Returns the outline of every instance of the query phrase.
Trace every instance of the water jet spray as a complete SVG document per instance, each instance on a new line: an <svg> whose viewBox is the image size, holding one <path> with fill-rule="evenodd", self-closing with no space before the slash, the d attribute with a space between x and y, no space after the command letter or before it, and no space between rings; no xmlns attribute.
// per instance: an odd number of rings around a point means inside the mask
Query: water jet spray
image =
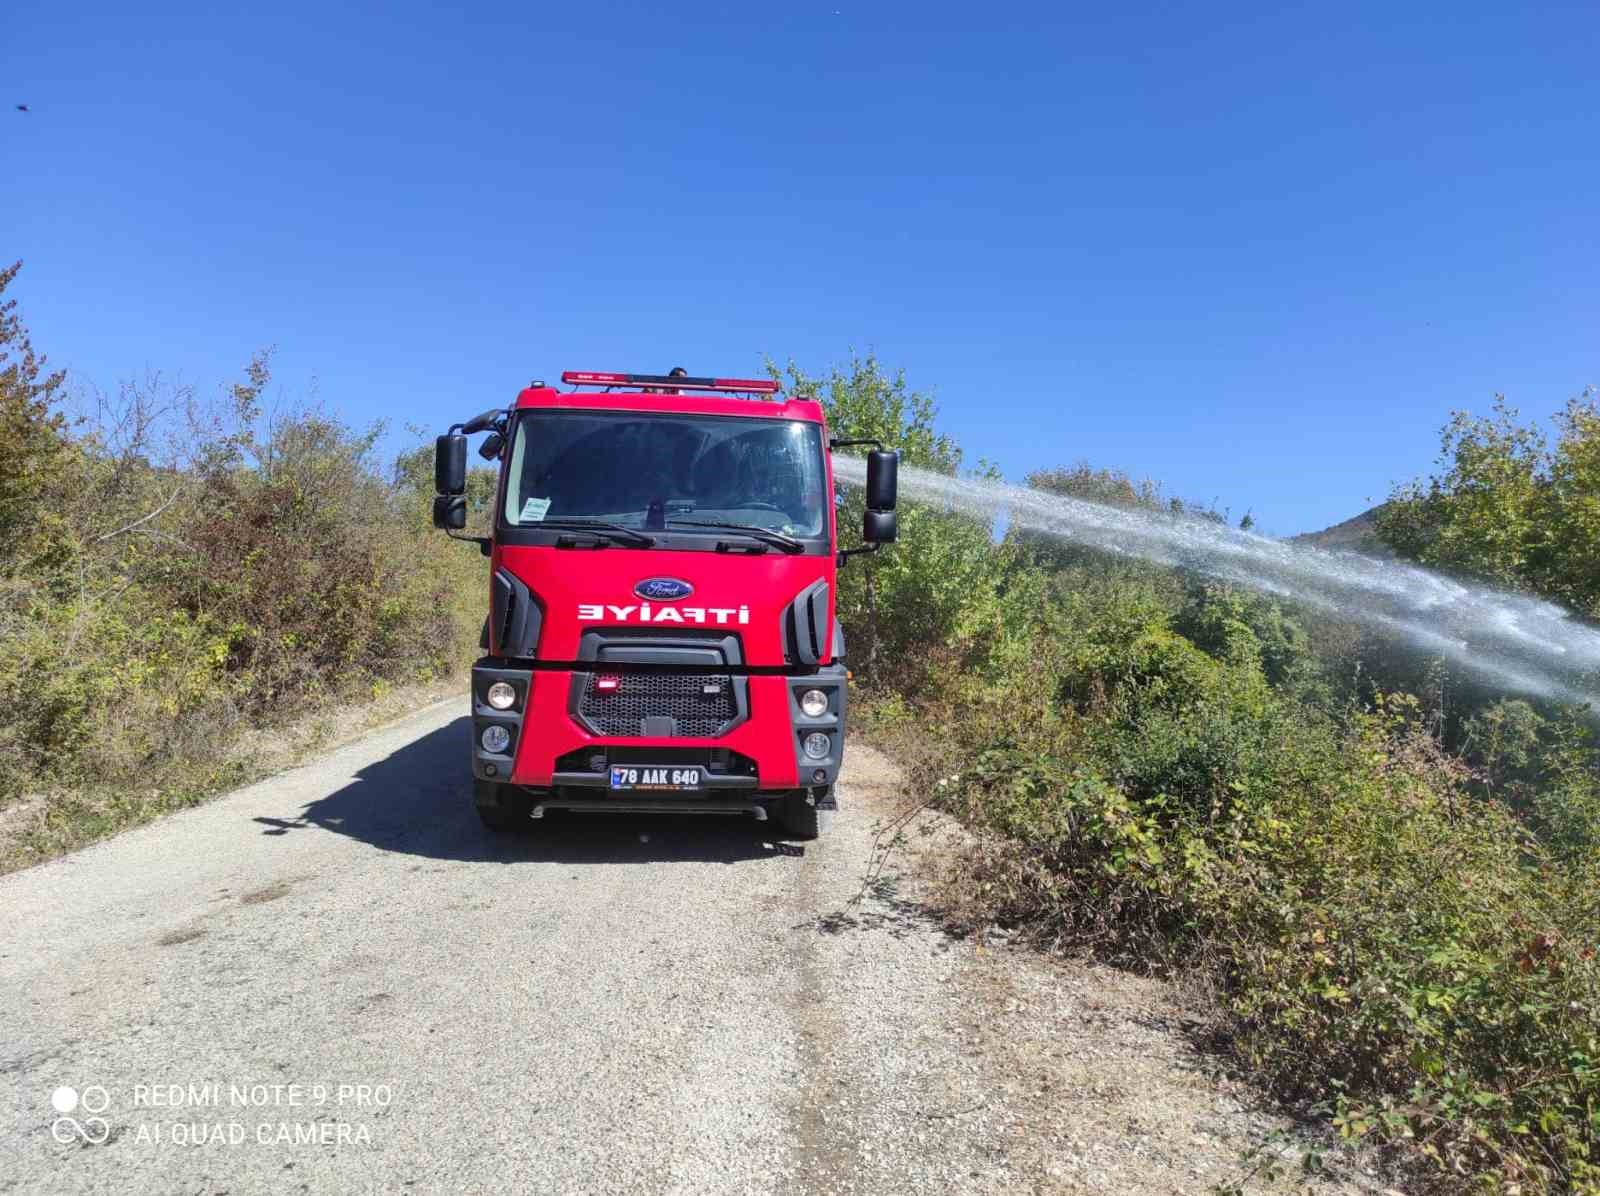
<svg viewBox="0 0 1600 1196"><path fill-rule="evenodd" d="M1009 525L1115 555L1178 568L1240 586L1271 593L1401 638L1508 689L1555 700L1591 704L1600 692L1600 632L1559 606L1532 597L1466 584L1412 565L1277 540L1190 516L1111 506L1005 483L951 477L901 464L900 481L904 497L990 521L1003 516ZM864 484L865 463L841 454L833 464L841 482Z"/></svg>

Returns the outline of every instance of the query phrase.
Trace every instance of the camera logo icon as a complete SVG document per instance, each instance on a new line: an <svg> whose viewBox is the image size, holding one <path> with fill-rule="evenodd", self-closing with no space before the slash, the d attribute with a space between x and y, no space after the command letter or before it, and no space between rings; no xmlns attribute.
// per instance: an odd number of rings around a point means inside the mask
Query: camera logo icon
<svg viewBox="0 0 1600 1196"><path fill-rule="evenodd" d="M101 1085L87 1085L81 1092L74 1087L62 1085L51 1093L51 1105L58 1115L51 1127L51 1132L57 1143L68 1144L79 1141L87 1145L104 1144L110 1137L109 1121L98 1115L110 1106L109 1092ZM82 1120L72 1115L81 1110L85 1115Z"/></svg>

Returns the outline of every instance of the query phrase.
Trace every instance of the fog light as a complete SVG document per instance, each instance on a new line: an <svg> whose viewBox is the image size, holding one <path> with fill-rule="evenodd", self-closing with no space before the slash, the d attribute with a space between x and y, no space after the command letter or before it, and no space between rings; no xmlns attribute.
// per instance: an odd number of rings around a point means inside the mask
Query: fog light
<svg viewBox="0 0 1600 1196"><path fill-rule="evenodd" d="M516 691L512 685L502 681L493 683L487 690L486 697L489 705L498 710L504 710L509 709L515 704L517 696Z"/></svg>
<svg viewBox="0 0 1600 1196"><path fill-rule="evenodd" d="M811 689L804 692L800 698L800 706L804 714L808 717L815 718L820 717L828 711L828 697L825 692L817 689Z"/></svg>
<svg viewBox="0 0 1600 1196"><path fill-rule="evenodd" d="M827 774L826 770L820 768L813 771L813 781L820 784L827 780Z"/></svg>
<svg viewBox="0 0 1600 1196"><path fill-rule="evenodd" d="M486 751L498 754L504 752L509 745L511 738L510 732L504 726L490 725L483 730L480 740L482 746Z"/></svg>
<svg viewBox="0 0 1600 1196"><path fill-rule="evenodd" d="M806 755L815 759L820 759L827 756L831 746L829 736L817 731L806 736L803 742L803 749Z"/></svg>

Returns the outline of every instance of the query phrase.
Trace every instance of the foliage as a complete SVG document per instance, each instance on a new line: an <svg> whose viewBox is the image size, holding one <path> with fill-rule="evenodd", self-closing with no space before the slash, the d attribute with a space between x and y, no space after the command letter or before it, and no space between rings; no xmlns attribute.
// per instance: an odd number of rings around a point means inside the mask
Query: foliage
<svg viewBox="0 0 1600 1196"><path fill-rule="evenodd" d="M1239 663L1252 659L1259 660L1268 681L1278 687L1295 687L1312 682L1318 671L1309 636L1299 621L1278 600L1216 583L1198 582L1191 586L1187 601L1177 616L1176 628L1203 650L1221 659Z"/></svg>
<svg viewBox="0 0 1600 1196"><path fill-rule="evenodd" d="M1457 412L1442 433L1437 475L1401 486L1375 516L1380 537L1403 556L1426 564L1531 592L1562 603L1591 618L1600 616L1600 576L1592 566L1600 550L1600 409L1594 388L1571 400L1556 418L1557 437L1553 447L1537 427L1519 423L1518 414L1499 396L1488 418Z"/></svg>
<svg viewBox="0 0 1600 1196"><path fill-rule="evenodd" d="M1212 506L1190 502L1165 493L1161 484L1151 479L1135 480L1124 471L1115 469L1097 469L1083 461L1069 467L1037 470L1027 476L1026 484L1035 489L1115 507L1164 511L1176 515L1188 515L1216 522L1227 522L1227 516ZM1240 523L1247 531L1254 521L1248 513Z"/></svg>
<svg viewBox="0 0 1600 1196"><path fill-rule="evenodd" d="M846 630L852 664L869 677L891 671L901 683L914 688L931 661L913 649L928 645L957 649L971 632L969 614L995 586L990 570L991 527L979 520L924 504L902 503L899 508L900 540L893 551L859 557L840 570L836 610ZM903 373L888 374L871 354L812 377L791 362L785 373L768 363L772 376L784 378L790 394L814 396L823 406L830 436L840 439L874 439L900 451L905 463L953 476L959 471L962 455L951 439L935 431L936 409L930 397L908 389ZM837 514L842 540L859 535L864 505L862 492L850 487Z"/></svg>
<svg viewBox="0 0 1600 1196"><path fill-rule="evenodd" d="M1084 948L1135 966L1202 974L1221 996L1217 1029L1240 1058L1292 1100L1329 1107L1341 1132L1405 1145L1445 1175L1475 1175L1531 1191L1592 1182L1600 1103L1600 1010L1593 928L1600 913L1595 852L1567 853L1503 801L1484 799L1477 774L1444 751L1428 731L1416 699L1394 695L1344 720L1271 683L1254 636L1226 600L1197 623L1223 633L1208 652L1173 628L1193 611L1164 607L1159 590L1079 584L1032 611L1036 652L985 677L963 679L960 703L926 706L925 757L915 776L986 837L963 871L957 899L961 919L1025 925L1055 946ZM1526 726L1513 708L1499 722L1501 760ZM1571 783L1592 787L1593 759L1573 756Z"/></svg>
<svg viewBox="0 0 1600 1196"><path fill-rule="evenodd" d="M995 544L985 528L909 521L907 538L877 564L880 581L904 553L905 584L879 587L876 618L897 637L867 706L915 763L913 780L979 832L977 847L954 871L950 914L958 924L1023 926L1045 944L1195 978L1216 995L1215 1039L1288 1099L1325 1111L1340 1134L1386 1145L1424 1181L1504 1191L1600 1190L1600 941L1600 783L1587 713L1461 690L1425 653L1407 652L1277 599L1029 536ZM1505 581L1581 575L1581 564L1527 550L1554 501L1566 504L1561 554L1585 543L1573 478L1587 475L1588 417L1569 408L1558 455L1540 464L1538 441L1501 426L1457 425L1464 477L1499 476L1505 489L1492 503L1463 483L1448 536L1431 529L1420 541ZM1038 473L1031 482L1093 501L1162 508L1160 487L1081 466ZM1497 518L1524 529L1506 545L1468 531Z"/></svg>
<svg viewBox="0 0 1600 1196"><path fill-rule="evenodd" d="M1037 470L1027 476L1026 484L1035 489L1115 507L1157 510L1169 509L1171 500L1164 498L1159 484L1150 479L1135 480L1122 470L1092 468L1087 462L1080 462L1070 467Z"/></svg>
<svg viewBox="0 0 1600 1196"><path fill-rule="evenodd" d="M931 396L909 389L903 371L887 374L873 353L863 357L853 353L846 367L835 366L823 375L809 376L792 360L783 371L769 361L768 372L776 379L783 380L790 395L814 397L823 407L831 436L842 439L876 439L901 452L904 463L946 474L956 474L961 462L961 452L952 439L935 430L937 410Z"/></svg>
<svg viewBox="0 0 1600 1196"><path fill-rule="evenodd" d="M1443 677L1427 662L1274 599L1027 536L997 541L988 523L927 504L902 504L900 544L841 570L837 606L877 718L909 745L917 780L979 833L951 894L954 920L1023 925L1043 942L1201 979L1217 994L1216 1038L1286 1096L1327 1112L1343 1135L1386 1143L1439 1180L1507 1191L1600 1190L1600 782L1588 713L1488 695L1446 720ZM238 777L228 738L326 699L448 672L469 655L481 618L482 560L430 530L431 454L422 446L380 469L376 428L357 430L313 407L265 417L270 358L259 355L218 404L152 377L95 400L81 426L61 417L58 389L8 301L0 317L0 806L29 803L62 846L184 804ZM1589 393L1564 412L1553 448L1501 405L1489 421L1459 416L1445 432L1441 476L1403 490L1379 517L1385 539L1410 557L1545 594L1593 616L1600 607L1600 416ZM918 466L956 476L961 450L937 429L934 403L868 354L817 377L788 366L790 390L819 398L835 436L879 438ZM1092 501L1223 515L1177 503L1153 484L1083 465L1034 474L1032 484ZM488 518L494 475L475 470L468 489L475 520ZM840 527L859 526L862 496L846 487Z"/></svg>
<svg viewBox="0 0 1600 1196"><path fill-rule="evenodd" d="M449 674L469 657L481 617L482 559L434 533L427 520L432 477L385 476L373 454L380 427L356 431L316 408L292 408L270 419L261 410L270 381L269 356L257 356L219 402L209 403L155 375L122 385L114 396L88 394L84 418L72 428L52 406L60 376L45 376L9 306L0 328L12 357L2 375L9 517L19 520L0 583L0 809L21 802L36 842L60 848L192 800L239 776L233 744L245 730L292 717L323 702L366 698L390 686ZM34 465L14 469L13 454L32 454ZM6 863L27 862L12 846Z"/></svg>
<svg viewBox="0 0 1600 1196"><path fill-rule="evenodd" d="M36 525L45 510L45 498L58 482L64 454L65 420L53 407L63 381L63 373L45 373L46 359L35 353L14 299L3 298L20 271L21 262L0 270L0 578L14 572L37 548Z"/></svg>

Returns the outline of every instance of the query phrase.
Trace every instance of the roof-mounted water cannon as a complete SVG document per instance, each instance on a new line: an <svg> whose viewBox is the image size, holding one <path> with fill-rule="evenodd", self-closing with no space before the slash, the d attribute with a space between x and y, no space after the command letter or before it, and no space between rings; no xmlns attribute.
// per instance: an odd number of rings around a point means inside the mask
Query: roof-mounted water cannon
<svg viewBox="0 0 1600 1196"><path fill-rule="evenodd" d="M497 428L503 423L506 412L501 409L490 409L471 419L460 426L461 432L466 435L471 435L483 431Z"/></svg>
<svg viewBox="0 0 1600 1196"><path fill-rule="evenodd" d="M482 413L461 426L461 434L469 436L482 431L489 431L489 435L477 450L480 457L486 461L493 461L498 459L505 445L508 410L493 409Z"/></svg>
<svg viewBox="0 0 1600 1196"><path fill-rule="evenodd" d="M562 382L574 386L636 386L653 389L659 388L666 393L675 393L685 390L771 395L777 394L781 388L778 382L771 380L693 377L682 375L663 375L569 370L562 373Z"/></svg>
<svg viewBox="0 0 1600 1196"><path fill-rule="evenodd" d="M897 495L898 451L886 450L880 441L868 439L835 439L830 441L830 449L872 444L874 450L867 454L866 507L863 517L863 547L840 551L839 556L841 564L852 555L875 552L882 545L897 540Z"/></svg>

